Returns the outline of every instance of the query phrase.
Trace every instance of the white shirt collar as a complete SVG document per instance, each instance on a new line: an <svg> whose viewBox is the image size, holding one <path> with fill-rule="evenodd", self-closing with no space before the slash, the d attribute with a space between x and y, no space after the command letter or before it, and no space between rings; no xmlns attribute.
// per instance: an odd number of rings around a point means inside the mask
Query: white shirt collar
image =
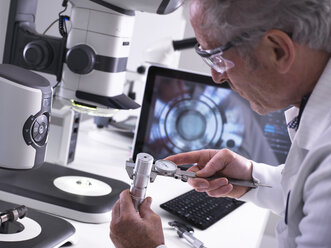
<svg viewBox="0 0 331 248"><path fill-rule="evenodd" d="M293 107L285 111L285 119L287 124L291 121L297 116L298 116L299 110L299 108L295 107ZM296 133L296 130L292 128L287 128L289 135L291 141L293 141L294 137Z"/></svg>

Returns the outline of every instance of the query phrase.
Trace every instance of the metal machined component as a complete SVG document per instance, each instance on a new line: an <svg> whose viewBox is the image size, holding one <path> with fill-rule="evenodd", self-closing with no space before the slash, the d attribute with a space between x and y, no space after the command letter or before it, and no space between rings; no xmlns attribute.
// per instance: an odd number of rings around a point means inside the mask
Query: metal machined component
<svg viewBox="0 0 331 248"><path fill-rule="evenodd" d="M192 247L197 248L206 248L204 245L204 243L198 239L193 235L194 231L192 227L180 222L176 221L175 221L168 222L169 225L177 230L177 233L180 238L184 238Z"/></svg>
<svg viewBox="0 0 331 248"><path fill-rule="evenodd" d="M19 219L21 219L25 217L27 212L27 208L26 207L22 205L23 206L19 206L19 207L7 210L5 212L1 213L0 214L0 225L7 222L13 222Z"/></svg>
<svg viewBox="0 0 331 248"><path fill-rule="evenodd" d="M152 156L146 153L139 153L137 156L135 166L133 170L133 179L130 190L135 209L138 210L139 205L142 203L145 198L147 187L150 180L150 176L152 169L153 164L153 160L154 160Z"/></svg>

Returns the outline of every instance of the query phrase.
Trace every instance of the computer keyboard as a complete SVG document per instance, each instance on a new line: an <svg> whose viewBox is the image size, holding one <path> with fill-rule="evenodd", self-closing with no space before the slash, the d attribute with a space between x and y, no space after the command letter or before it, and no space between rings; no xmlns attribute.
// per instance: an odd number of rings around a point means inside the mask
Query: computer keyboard
<svg viewBox="0 0 331 248"><path fill-rule="evenodd" d="M210 197L206 193L202 192L198 192L194 190L188 192L178 196L160 205L160 207L180 218L188 223L193 226L203 230L207 228L243 204L245 202L234 199L225 197L218 198Z"/></svg>

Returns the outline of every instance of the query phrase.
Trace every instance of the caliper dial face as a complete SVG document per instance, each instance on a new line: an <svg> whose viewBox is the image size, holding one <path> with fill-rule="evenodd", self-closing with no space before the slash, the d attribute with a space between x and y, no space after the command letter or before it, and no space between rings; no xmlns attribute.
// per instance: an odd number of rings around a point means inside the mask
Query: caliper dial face
<svg viewBox="0 0 331 248"><path fill-rule="evenodd" d="M173 175L176 171L177 169L177 165L174 163L170 161L166 160L157 160L155 163L155 170L161 174L164 175Z"/></svg>

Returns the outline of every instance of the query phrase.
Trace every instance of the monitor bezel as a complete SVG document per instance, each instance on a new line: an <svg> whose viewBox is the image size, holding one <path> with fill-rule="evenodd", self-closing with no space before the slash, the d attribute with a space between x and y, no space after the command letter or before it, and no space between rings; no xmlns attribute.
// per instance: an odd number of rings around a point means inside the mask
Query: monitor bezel
<svg viewBox="0 0 331 248"><path fill-rule="evenodd" d="M179 79L192 82L220 88L231 89L227 82L216 84L213 80L211 76L197 72L189 71L185 70L159 66L155 65L151 65L148 70L145 87L143 97L140 113L139 119L137 122L137 126L133 143L133 150L132 157L134 161L138 153L143 152L142 150L147 129L145 125L142 125L147 123L149 117L151 104L155 82L156 76L162 76L171 78L175 79Z"/></svg>

